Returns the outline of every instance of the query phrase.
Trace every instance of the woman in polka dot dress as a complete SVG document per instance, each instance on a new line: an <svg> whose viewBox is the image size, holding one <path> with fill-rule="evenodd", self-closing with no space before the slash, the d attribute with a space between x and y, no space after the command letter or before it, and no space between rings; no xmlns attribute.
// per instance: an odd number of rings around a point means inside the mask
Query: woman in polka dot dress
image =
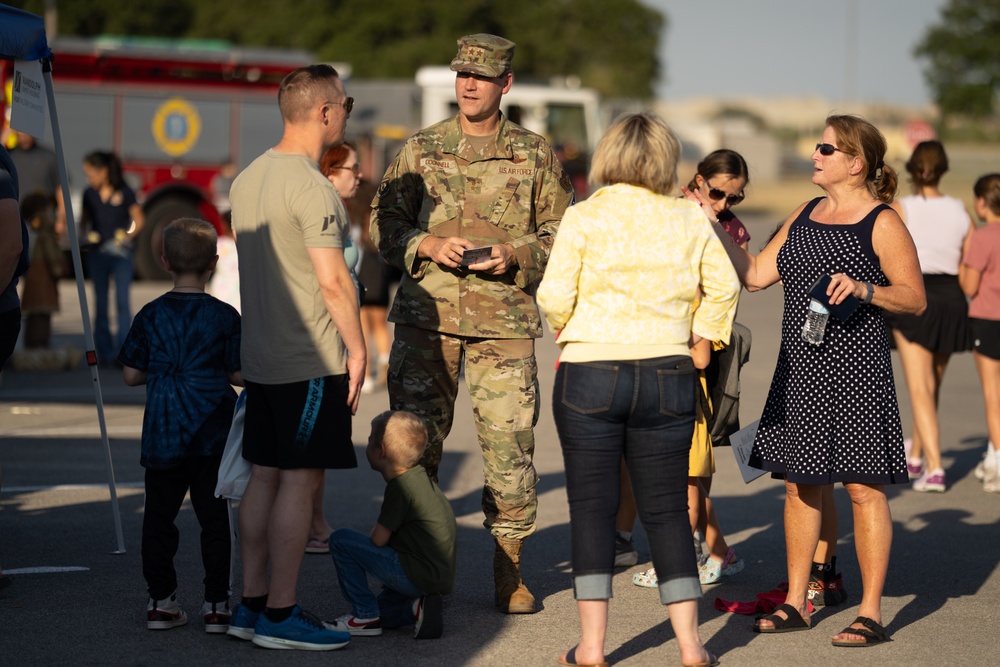
<svg viewBox="0 0 1000 667"><path fill-rule="evenodd" d="M885 139L873 125L855 116L830 116L813 156L815 166L812 179L827 195L800 206L756 257L732 243L717 225L717 230L747 291L756 291L783 281L785 300L779 357L750 463L786 479L785 527L789 586L786 603L755 623L755 631L767 633L809 629L809 613L806 600L812 559L821 527L823 486L842 482L852 498L856 549L864 586L858 619L833 639L834 645L858 646L879 643L887 637L881 623L881 596L888 565L893 527L883 485L908 482L887 334L881 312L919 314L926 308L923 283L914 244L900 217L888 205L896 192L897 174L884 163ZM832 276L827 292L831 303L838 304L853 295L862 303L845 323L830 315L821 345L808 344L801 336L810 300L808 290L823 273Z"/></svg>

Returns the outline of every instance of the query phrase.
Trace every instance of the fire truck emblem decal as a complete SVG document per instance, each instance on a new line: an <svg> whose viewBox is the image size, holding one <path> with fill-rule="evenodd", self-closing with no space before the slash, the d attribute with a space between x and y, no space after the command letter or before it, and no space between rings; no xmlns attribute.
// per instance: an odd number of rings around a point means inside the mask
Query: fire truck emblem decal
<svg viewBox="0 0 1000 667"><path fill-rule="evenodd" d="M154 115L152 122L152 129L153 135L160 149L172 157L184 155L194 147L200 135L201 125L200 117L195 107L187 101L180 98L170 98L161 104Z"/></svg>

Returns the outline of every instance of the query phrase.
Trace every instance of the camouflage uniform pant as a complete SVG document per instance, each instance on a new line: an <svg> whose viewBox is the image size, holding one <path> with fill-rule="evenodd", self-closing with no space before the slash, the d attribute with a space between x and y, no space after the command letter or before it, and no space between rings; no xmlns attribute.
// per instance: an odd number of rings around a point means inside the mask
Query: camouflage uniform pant
<svg viewBox="0 0 1000 667"><path fill-rule="evenodd" d="M538 418L538 384L533 339L485 339L456 336L396 324L389 366L388 387L391 409L412 411L425 420L429 433L429 445L422 461L430 476L436 480L442 457L443 443L452 426L460 369L464 356L464 373L472 404L479 444L482 452L485 482L482 499L485 525L495 537L523 539L535 531L537 477L533 462L534 442L533 430Z"/></svg>

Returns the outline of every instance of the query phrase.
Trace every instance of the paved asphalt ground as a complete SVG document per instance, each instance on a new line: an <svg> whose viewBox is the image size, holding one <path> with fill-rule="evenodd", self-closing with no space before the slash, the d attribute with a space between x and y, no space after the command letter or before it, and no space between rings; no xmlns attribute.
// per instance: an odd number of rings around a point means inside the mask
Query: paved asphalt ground
<svg viewBox="0 0 1000 667"><path fill-rule="evenodd" d="M504 616L492 609L491 542L480 515L481 466L467 396L463 392L454 429L446 444L441 478L459 521L459 571L456 591L446 599L444 638L416 643L408 630L390 631L377 638L355 638L346 649L330 653L268 651L224 636L205 635L198 613L202 595L196 520L187 503L180 515L179 598L191 619L187 626L164 632L147 632L143 621L146 598L139 553L143 480L138 455L144 392L124 385L118 372L100 372L126 549L118 555L91 374L87 368L52 374L4 371L0 384L0 460L4 475L0 506L0 560L14 585L0 594L0 665L287 665L550 665L578 640L578 623L569 574L568 519L561 456L549 406L556 351L551 335L538 342L543 405L537 432L536 462L540 474L538 532L527 544L524 557L525 578L543 609L534 616ZM1000 494L985 494L972 473L986 442L982 397L971 354L954 358L941 391L942 439L950 489L944 494L918 494L905 486L889 488L895 539L882 612L893 642L866 649L832 648L829 639L855 618L860 592L849 500L841 487L836 492L842 527L839 560L851 598L846 606L819 611L809 632L766 636L751 633L752 618L716 611L714 599L750 600L784 580L781 485L765 476L745 486L730 452L720 449L713 498L731 543L748 565L741 573L705 589L700 606L702 637L724 665L939 665L1000 663L994 638L1000 595ZM607 646L609 663L627 666L677 664L679 650L656 592L631 585L631 573L648 566L642 529L635 536L642 562L616 576ZM748 424L761 414L777 352L782 288L743 296L738 318L754 331L751 363L744 369L742 418ZM380 477L365 467L327 475L325 506L331 524L368 531L376 517L383 488ZM347 612L328 555L305 557L298 594L305 607L328 619ZM55 320L56 342L83 345L76 286L63 283L63 310ZM388 406L385 392L365 396L353 427L360 462L370 419ZM168 288L167 284L136 284L131 297L136 308ZM776 221L749 219L754 249ZM897 381L906 432L911 418L898 365Z"/></svg>

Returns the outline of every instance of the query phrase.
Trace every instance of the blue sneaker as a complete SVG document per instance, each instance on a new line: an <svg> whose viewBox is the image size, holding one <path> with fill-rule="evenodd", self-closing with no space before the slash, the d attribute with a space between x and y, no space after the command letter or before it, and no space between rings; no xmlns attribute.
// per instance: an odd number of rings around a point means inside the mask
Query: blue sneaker
<svg viewBox="0 0 1000 667"><path fill-rule="evenodd" d="M270 621L265 614L259 614L254 630L253 643L258 646L277 649L296 649L318 651L326 651L342 648L350 642L351 633L335 631L326 627L320 619L296 605L291 615L284 621L277 623Z"/></svg>
<svg viewBox="0 0 1000 667"><path fill-rule="evenodd" d="M255 626L260 614L252 611L243 604L237 604L231 611L231 616L226 634L230 636L245 640L252 640L255 634Z"/></svg>

